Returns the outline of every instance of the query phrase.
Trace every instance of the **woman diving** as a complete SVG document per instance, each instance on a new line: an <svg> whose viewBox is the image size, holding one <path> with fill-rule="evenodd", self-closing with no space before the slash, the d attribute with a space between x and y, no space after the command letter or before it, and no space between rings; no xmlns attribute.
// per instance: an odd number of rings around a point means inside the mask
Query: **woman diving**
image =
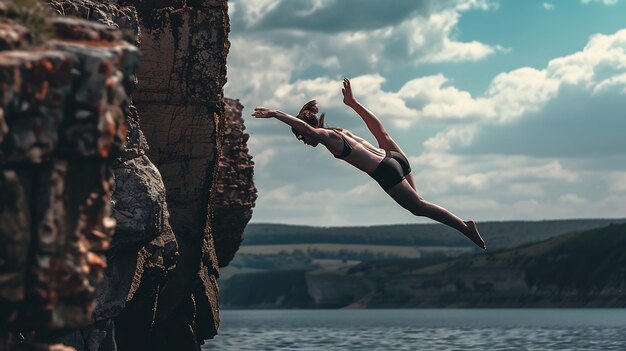
<svg viewBox="0 0 626 351"><path fill-rule="evenodd" d="M378 142L378 148L347 130L338 128L324 128L324 114L318 119L316 115L318 111L315 100L311 101L304 105L297 118L278 110L274 110L258 106L251 115L257 118L275 118L289 125L297 138L306 144L315 147L320 143L326 147L336 158L341 159L368 174L379 183L385 192L401 206L416 216L422 216L427 217L451 227L459 231L483 249L487 249L485 243L478 231L474 220L464 221L443 207L428 202L421 198L416 192L408 160L403 152L386 131L380 120L354 98L349 80L344 78L342 91L344 104L350 107L363 119L367 126Z"/></svg>

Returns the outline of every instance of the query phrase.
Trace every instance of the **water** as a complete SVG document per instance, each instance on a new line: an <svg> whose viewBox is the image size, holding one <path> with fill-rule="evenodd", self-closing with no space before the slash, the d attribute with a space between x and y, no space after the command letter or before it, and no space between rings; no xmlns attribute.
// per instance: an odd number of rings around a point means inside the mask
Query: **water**
<svg viewBox="0 0 626 351"><path fill-rule="evenodd" d="M404 309L398 310L229 310L221 312L220 334L204 346L203 350L383 350L465 350L469 349L486 350L626 350L626 309Z"/></svg>

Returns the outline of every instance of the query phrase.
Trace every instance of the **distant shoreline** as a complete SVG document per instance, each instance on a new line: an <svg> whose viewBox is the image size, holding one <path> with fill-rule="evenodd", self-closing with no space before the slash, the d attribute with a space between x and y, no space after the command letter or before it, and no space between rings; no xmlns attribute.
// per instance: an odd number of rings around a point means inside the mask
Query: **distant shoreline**
<svg viewBox="0 0 626 351"><path fill-rule="evenodd" d="M264 240L283 242L270 246L247 246L224 271L224 279L220 281L223 309L316 309L455 308L626 308L626 223L619 220L581 220L551 222L508 222L485 225L483 234L492 249L485 252L455 252L455 244L464 238L456 233L400 231L387 233L374 231L354 232L329 231L317 237L291 232L258 234ZM297 245L287 243L301 238L310 239L338 240L335 245L321 244ZM402 248L401 241L414 245L428 243L439 246L440 251L428 251L416 246ZM398 246L375 246L375 242L390 242ZM370 245L355 245L367 241Z"/></svg>

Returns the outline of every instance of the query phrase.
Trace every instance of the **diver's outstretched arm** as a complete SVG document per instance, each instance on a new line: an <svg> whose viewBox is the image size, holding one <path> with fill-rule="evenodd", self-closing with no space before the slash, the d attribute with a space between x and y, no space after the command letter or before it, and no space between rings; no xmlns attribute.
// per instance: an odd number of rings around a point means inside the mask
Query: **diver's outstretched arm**
<svg viewBox="0 0 626 351"><path fill-rule="evenodd" d="M377 141L380 148L387 150L396 151L403 153L401 149L390 136L377 116L362 105L354 98L351 87L350 81L346 78L344 78L342 91L344 104L352 108L363 120L372 134L373 134Z"/></svg>
<svg viewBox="0 0 626 351"><path fill-rule="evenodd" d="M323 144L327 144L329 137L329 132L321 128L314 128L300 119L278 110L269 109L264 107L256 107L252 115L254 118L275 118L292 127L298 133L309 136L317 140Z"/></svg>
<svg viewBox="0 0 626 351"><path fill-rule="evenodd" d="M267 108L263 107L256 107L251 115L256 118L261 118L265 119L270 118L275 118L286 124L290 126L299 133L303 134L307 133L313 128L305 122L299 119L284 112L277 110Z"/></svg>

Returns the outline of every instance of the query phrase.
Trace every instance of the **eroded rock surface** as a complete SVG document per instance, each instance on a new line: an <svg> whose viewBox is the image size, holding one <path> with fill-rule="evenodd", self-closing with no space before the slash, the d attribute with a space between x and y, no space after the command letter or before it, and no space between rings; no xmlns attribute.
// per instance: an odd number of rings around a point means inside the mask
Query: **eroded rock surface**
<svg viewBox="0 0 626 351"><path fill-rule="evenodd" d="M73 0L46 0L49 6L60 15L65 16L75 16L86 20L95 21L114 29L121 31L125 40L136 45L139 43L140 35L137 14L133 6L119 6L116 1Z"/></svg>
<svg viewBox="0 0 626 351"><path fill-rule="evenodd" d="M223 136L221 151L214 202L214 215L211 224L214 234L215 246L220 267L225 267L232 260L240 245L245 227L252 217L252 212L257 196L257 190L253 182L254 164L247 148L247 142L249 136L245 131L244 121L242 117L243 106L236 100L225 98L225 112Z"/></svg>
<svg viewBox="0 0 626 351"><path fill-rule="evenodd" d="M6 155L17 155L31 163L44 162L56 155L70 155L74 152L91 159L106 160L106 181L98 201L118 223L115 237L110 241L111 227L103 229L101 257L106 246L109 263L104 281L98 292L93 324L60 340L81 350L114 350L116 342L120 349L141 349L148 347L153 350L194 349L217 333L219 322L217 278L219 274L214 239L218 237L223 265L227 264L239 245L243 228L249 219L256 194L252 181L252 163L246 149L239 104L234 106L235 118L229 121L225 117L222 88L226 80L226 57L229 46L227 38L229 27L226 0L180 1L127 1L45 0L58 14L80 17L99 22L103 25L68 18L55 20L54 31L65 38L63 45L86 46L85 42L99 42L96 52L112 50L125 40L135 44L142 43L143 61L138 75L139 84L133 95L136 109L126 99L121 110L108 113L96 126L103 136L85 138L88 125L70 126L62 138L47 132L55 127L66 128L58 120L27 124L37 132L22 138L30 143L17 152L0 154L0 161ZM9 18L0 20L0 50L14 50L37 45L37 38ZM32 206L26 199L0 215L21 219L10 227L26 228L32 220L27 212ZM27 192L33 190L18 182L33 184L33 176L19 174L2 180L16 189L8 193L14 198L29 198ZM14 148L14 142L2 143L3 138L14 138L12 125L0 109L0 147ZM119 60L121 67L95 66L91 60L82 69L105 74L130 68L128 60ZM116 75L117 81L99 80L109 88L119 83L130 91L138 83L134 75ZM77 71L63 65L65 57L61 55L53 61L59 79ZM81 109L74 118L91 120L91 114L104 111L80 105ZM110 117L127 117L128 136L120 123L112 133ZM58 178L70 172L55 164L48 173ZM80 169L80 176L89 176L95 182L103 177ZM36 98L46 89L38 86L27 91ZM70 84L79 84L85 90L83 78L72 75ZM101 279L104 271L102 266L91 269ZM222 149L226 155L218 172L219 154ZM67 193L79 188L72 183L65 183ZM80 55L90 56L89 49L77 49ZM0 2L0 13L6 13L4 2ZM52 108L44 112L49 114L60 113ZM68 148L57 140L72 142ZM108 166L114 156L113 171ZM126 148L120 147L126 136ZM226 180L218 185L218 176ZM19 254L19 245L12 244Z"/></svg>
<svg viewBox="0 0 626 351"><path fill-rule="evenodd" d="M167 1L137 0L124 2L136 6L141 26L143 60L138 76L140 86L133 99L142 116L141 126L150 147L149 156L161 172L167 193L170 223L178 241L180 254L176 268L169 274L168 281L159 297L155 328L164 339L162 344L177 343L192 339L199 343L215 335L219 324L217 279L219 272L210 222L212 207L211 198L215 191L215 179L224 113L222 88L226 80L226 57L229 46L227 38L229 25L226 0L180 1ZM172 325L181 326L177 331Z"/></svg>
<svg viewBox="0 0 626 351"><path fill-rule="evenodd" d="M210 222L216 175L224 114L222 88L225 82L228 26L227 5L226 0L188 1L124 1L119 6L136 6L141 30L126 29L126 33L141 32L142 65L138 76L140 85L132 98L142 118L138 120L151 149L141 148L145 155L131 161L125 161L122 168L116 170L116 181L121 170L127 175L144 173L143 180L150 178L148 169L138 167L147 165L145 156L152 160L161 173L167 194L167 205L172 232L178 243L179 254L176 266L163 280L156 275L146 279L145 268L137 263L137 273L144 272L139 287L130 289L132 298L116 320L119 341L129 344L136 342L130 334L123 335L124 326L145 325L144 317L157 305L149 325L150 342L163 349L194 347L216 334L219 321L217 284L218 266ZM90 5L88 1L61 0L50 2L66 14L89 16L103 23L114 23L121 28L132 21L128 11L117 9L108 3ZM149 212L154 210L158 213L164 207L143 210L142 200L128 196L125 205L116 200L122 187L116 187L115 217L131 226L135 234L123 236L133 243L148 219L158 219L164 216L150 216ZM143 186L141 182L131 181L123 185L125 194ZM122 237L116 237L113 246L124 247ZM118 260L128 265L134 261L117 256ZM114 304L104 310L117 311L118 305ZM148 304L158 291L158 302ZM120 301L118 296L110 301Z"/></svg>
<svg viewBox="0 0 626 351"><path fill-rule="evenodd" d="M66 335L58 340L79 350L115 350L115 344L122 349L150 347L150 331L153 326L158 294L165 282L167 274L175 266L178 255L177 243L170 225L164 184L158 170L146 155L149 147L139 125L139 116L135 107L129 106L126 117L128 130L125 147L113 164L114 176L112 217L117 221L116 231L107 254L109 261L105 278L97 293L93 325L76 332ZM52 0L48 2L59 14L82 17L105 24L110 30L121 29L126 40L136 44L140 41L137 15L133 7L119 5L113 2L81 0ZM114 329L119 329L114 343Z"/></svg>
<svg viewBox="0 0 626 351"><path fill-rule="evenodd" d="M0 7L0 97L0 332L38 330L38 338L44 340L49 333L69 328L80 328L91 322L96 288L103 279L106 264L105 253L109 246L115 223L111 216L112 164L114 157L121 152L127 131L125 119L130 103L127 92L132 89L139 56L137 48L122 40L122 33L106 26L75 19L55 18L43 12L34 17L24 17L24 8L4 1ZM28 18L27 23L14 23Z"/></svg>

